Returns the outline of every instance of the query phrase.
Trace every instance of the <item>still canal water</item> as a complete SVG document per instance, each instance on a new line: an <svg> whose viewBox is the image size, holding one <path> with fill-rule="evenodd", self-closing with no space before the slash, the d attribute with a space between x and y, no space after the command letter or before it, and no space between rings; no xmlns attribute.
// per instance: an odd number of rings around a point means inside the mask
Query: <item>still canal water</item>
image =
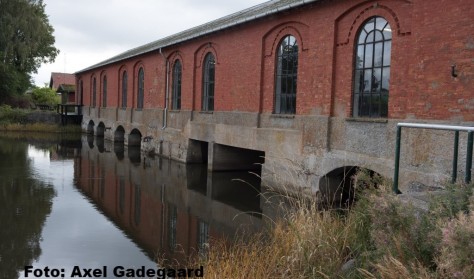
<svg viewBox="0 0 474 279"><path fill-rule="evenodd" d="M25 278L25 266L32 266L36 269L52 268L63 269L67 277L76 265L87 269L108 267L111 271L115 266L157 268L156 262L158 258L170 261L180 261L191 255L212 249L211 239L232 238L236 232L251 232L263 230L267 217L271 219L277 215L273 208L274 203L263 202L257 176L246 172L236 173L208 172L204 165L186 165L158 157L144 157L137 149L129 148L95 138L83 136L79 139L50 139L43 136L27 137L23 135L7 134L0 137L0 278Z"/></svg>

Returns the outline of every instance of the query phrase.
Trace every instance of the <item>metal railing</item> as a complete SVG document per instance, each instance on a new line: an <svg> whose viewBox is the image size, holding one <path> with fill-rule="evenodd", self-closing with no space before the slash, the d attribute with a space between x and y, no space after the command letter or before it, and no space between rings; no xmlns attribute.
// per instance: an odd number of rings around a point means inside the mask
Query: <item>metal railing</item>
<svg viewBox="0 0 474 279"><path fill-rule="evenodd" d="M71 115L82 115L82 105L63 104L58 104L57 107L57 113L64 116Z"/></svg>
<svg viewBox="0 0 474 279"><path fill-rule="evenodd" d="M464 180L466 184L471 182L472 157L473 157L473 143L474 127L461 126L443 125L429 124L407 123L398 123L397 127L395 157L394 177L393 188L393 192L397 194L401 193L398 187L399 181L399 169L401 146L401 133L402 127L409 128L430 129L450 131L455 131L454 140L453 152L452 173L451 182L455 183L457 179L457 172L459 141L459 132L463 131L468 133L467 148L466 162L465 169L465 176Z"/></svg>

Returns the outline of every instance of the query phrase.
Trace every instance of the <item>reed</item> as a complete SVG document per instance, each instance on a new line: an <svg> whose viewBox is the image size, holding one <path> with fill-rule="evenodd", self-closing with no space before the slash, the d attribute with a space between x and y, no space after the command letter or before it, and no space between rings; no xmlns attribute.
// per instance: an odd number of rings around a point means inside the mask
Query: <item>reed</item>
<svg viewBox="0 0 474 279"><path fill-rule="evenodd" d="M366 189L358 193L356 203L350 209L338 210L320 210L315 202L310 199L291 195L292 207L281 220L273 220L273 225L269 230L248 238L242 237L229 244L225 242L212 243L207 255L194 260L190 265L197 266L204 265L204 278L474 278L474 246L474 220L472 191L473 185L461 185L449 186L444 199L434 200L428 211L421 211L401 201L399 197L390 193L391 183L387 180L374 179L365 173L358 173L354 179L357 187L361 186ZM377 186L368 190L367 185ZM458 201L464 206L455 206ZM466 205L466 200L471 202Z"/></svg>

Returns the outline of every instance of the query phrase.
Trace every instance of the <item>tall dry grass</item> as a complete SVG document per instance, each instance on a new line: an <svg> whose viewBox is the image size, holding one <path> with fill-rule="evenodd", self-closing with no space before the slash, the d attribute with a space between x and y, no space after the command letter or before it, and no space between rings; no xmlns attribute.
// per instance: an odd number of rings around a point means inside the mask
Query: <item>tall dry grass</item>
<svg viewBox="0 0 474 279"><path fill-rule="evenodd" d="M358 174L355 180L358 188L365 188L354 196L358 200L352 208L343 211L329 210L321 211L316 204L306 198L289 196L293 201L293 210L289 211L283 219L276 221L268 234L262 233L249 238L239 238L230 245L220 242L212 244L207 256L192 263L193 266L204 266L205 278L394 278L474 278L474 199L472 195L473 185L449 185L444 196L433 201L429 211L420 211L411 205L401 201L399 197L390 193L390 181L375 178L363 172Z"/></svg>

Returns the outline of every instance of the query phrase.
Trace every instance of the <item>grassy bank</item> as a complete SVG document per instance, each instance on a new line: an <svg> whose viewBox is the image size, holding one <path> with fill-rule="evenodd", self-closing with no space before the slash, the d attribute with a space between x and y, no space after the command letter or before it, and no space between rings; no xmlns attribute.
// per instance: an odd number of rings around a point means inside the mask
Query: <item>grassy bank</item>
<svg viewBox="0 0 474 279"><path fill-rule="evenodd" d="M273 227L269 235L258 235L248 240L237 240L231 245L215 243L207 256L194 263L195 266L204 265L206 278L474 278L474 202L472 185L449 185L444 196L434 199L427 213L403 202L396 196L390 193L390 183L385 181L373 188L373 180L365 173L357 174L358 188L368 188L357 195L357 201L353 207L345 212L331 210L327 211L317 210L314 204L301 199L295 200L295 209Z"/></svg>
<svg viewBox="0 0 474 279"><path fill-rule="evenodd" d="M11 123L7 124L0 124L0 131L28 132L49 133L74 133L81 134L81 127L77 125L70 125L64 126L55 124L39 123L27 123L23 124L19 123Z"/></svg>
<svg viewBox="0 0 474 279"><path fill-rule="evenodd" d="M13 108L7 105L0 105L0 131L30 132L63 133L81 133L81 126L71 125L64 126L55 124L47 123L28 123L28 115L33 112L32 110Z"/></svg>

